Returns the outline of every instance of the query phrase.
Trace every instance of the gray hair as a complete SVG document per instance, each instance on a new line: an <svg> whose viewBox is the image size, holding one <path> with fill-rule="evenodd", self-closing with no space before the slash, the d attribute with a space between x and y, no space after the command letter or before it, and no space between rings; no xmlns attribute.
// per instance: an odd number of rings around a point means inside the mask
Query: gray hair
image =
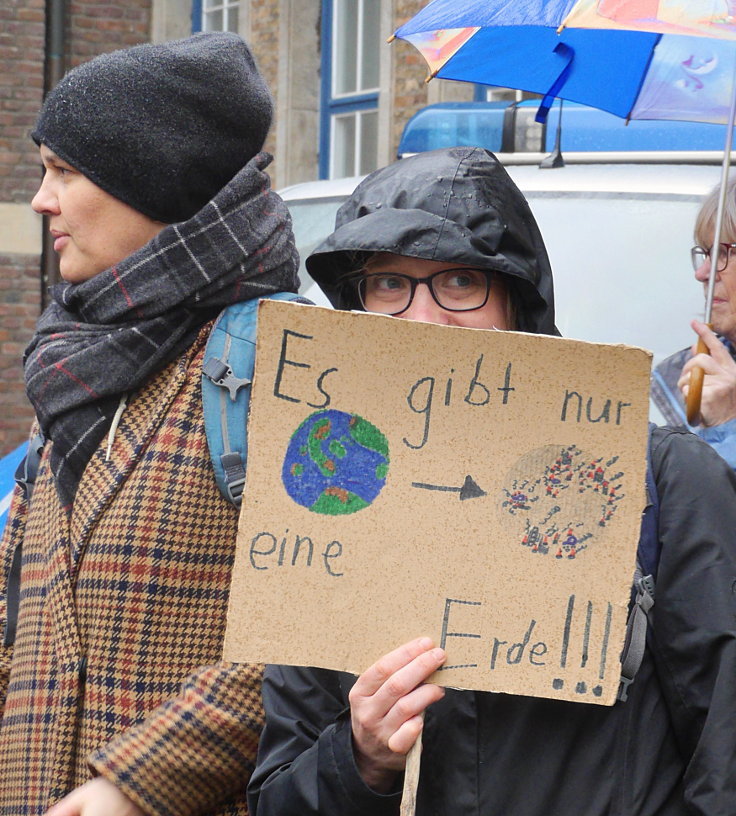
<svg viewBox="0 0 736 816"><path fill-rule="evenodd" d="M709 250L709 244L713 242L717 210L720 193L720 184L715 186L703 201L696 218L694 230L695 243ZM721 241L731 242L736 240L736 177L728 180L721 235Z"/></svg>

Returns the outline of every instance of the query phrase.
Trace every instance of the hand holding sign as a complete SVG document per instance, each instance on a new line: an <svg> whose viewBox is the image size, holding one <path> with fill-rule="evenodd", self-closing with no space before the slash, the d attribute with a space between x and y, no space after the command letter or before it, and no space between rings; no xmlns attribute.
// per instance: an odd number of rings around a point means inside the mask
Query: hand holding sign
<svg viewBox="0 0 736 816"><path fill-rule="evenodd" d="M381 658L359 677L349 695L355 759L361 775L368 786L379 792L390 791L397 774L404 769L407 754L421 733L425 708L445 695L442 687L424 682L441 666L446 657L443 650L436 648L429 638L420 638L403 645Z"/></svg>

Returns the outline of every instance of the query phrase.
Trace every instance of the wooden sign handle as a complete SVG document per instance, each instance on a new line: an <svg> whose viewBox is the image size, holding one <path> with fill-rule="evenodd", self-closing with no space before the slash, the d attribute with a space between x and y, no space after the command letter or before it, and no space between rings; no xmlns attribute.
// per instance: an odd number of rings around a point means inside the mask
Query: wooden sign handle
<svg viewBox="0 0 736 816"><path fill-rule="evenodd" d="M690 375L688 391L686 402L686 414L687 420L690 425L696 424L699 418L700 412L703 382L705 373L701 367L697 366L691 370ZM709 354L708 348L702 338L698 338L696 353L704 353Z"/></svg>
<svg viewBox="0 0 736 816"><path fill-rule="evenodd" d="M409 751L407 755L402 796L400 808L400 816L415 816L416 806L416 798L420 771L422 744L422 735L420 734L416 741Z"/></svg>

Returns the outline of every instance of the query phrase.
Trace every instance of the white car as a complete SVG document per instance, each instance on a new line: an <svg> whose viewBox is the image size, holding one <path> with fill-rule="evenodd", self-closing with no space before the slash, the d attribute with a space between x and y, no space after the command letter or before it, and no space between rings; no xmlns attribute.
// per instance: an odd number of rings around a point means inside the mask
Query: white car
<svg viewBox="0 0 736 816"><path fill-rule="evenodd" d="M649 152L644 163L636 163L637 155L629 153L621 163L608 154L599 154L580 163L569 161L561 168L541 169L534 154L501 156L510 175L527 198L539 224L550 255L555 281L557 325L564 336L576 339L641 346L654 352L654 363L693 342L694 334L689 325L690 318L703 316L703 286L695 281L690 259L694 221L701 200L720 179L719 165L689 163L664 153L656 163ZM326 298L304 270L303 259L333 230L336 210L361 179L351 178L298 184L279 191L291 210L297 244L302 258L302 291L315 302L327 304Z"/></svg>

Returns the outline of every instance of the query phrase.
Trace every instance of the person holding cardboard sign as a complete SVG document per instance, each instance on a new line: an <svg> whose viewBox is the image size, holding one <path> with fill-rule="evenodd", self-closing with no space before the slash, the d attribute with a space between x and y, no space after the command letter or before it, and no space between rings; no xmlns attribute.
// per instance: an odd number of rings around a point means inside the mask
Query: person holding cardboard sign
<svg viewBox="0 0 736 816"><path fill-rule="evenodd" d="M736 470L736 242L736 180L732 179L728 184L725 203L722 242L719 247L710 327L699 321L693 321L692 326L699 338L699 343L675 353L659 364L653 372L651 396L667 422L674 427L688 428L713 447ZM695 279L707 290L711 261L711 253L720 186L716 186L705 198L697 215L694 230L696 244L691 251ZM703 369L704 375L699 424L689 426L685 409L691 373L697 367Z"/></svg>
<svg viewBox="0 0 736 816"><path fill-rule="evenodd" d="M639 816L731 813L736 794L734 714L736 703L736 632L734 628L736 565L736 476L709 447L691 434L655 429L651 437L652 468L659 498L659 557L655 611L642 661L625 701L609 706L444 688L429 680L445 661L445 651L425 635L388 651L358 677L322 669L276 666L266 668L263 692L266 722L248 800L255 816L397 814L407 753L422 733L423 748L416 803L416 813L534 816L610 816L614 813ZM336 230L306 262L309 270L339 309L365 309L402 318L469 327L555 334L552 274L542 238L525 200L494 156L480 148L456 148L412 156L370 175L338 212ZM520 658L529 635L503 652L509 660ZM541 652L528 648L524 659L540 659Z"/></svg>

